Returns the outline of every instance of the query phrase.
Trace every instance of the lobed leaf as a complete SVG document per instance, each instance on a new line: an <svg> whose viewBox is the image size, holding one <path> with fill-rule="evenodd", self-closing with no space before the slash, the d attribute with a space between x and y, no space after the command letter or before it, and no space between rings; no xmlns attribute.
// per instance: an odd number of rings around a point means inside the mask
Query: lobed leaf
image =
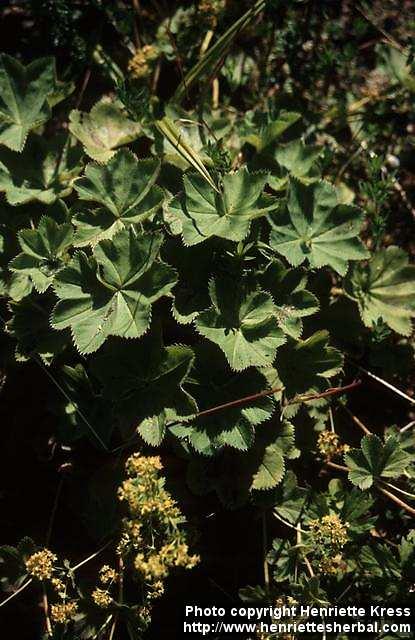
<svg viewBox="0 0 415 640"><path fill-rule="evenodd" d="M248 234L252 220L266 215L279 208L279 199L262 193L268 180L268 175L263 173L251 174L244 168L232 174L225 175L223 179L223 188L220 194L212 190L204 180L196 174L188 174L183 177L184 192L169 203L169 208L181 223L183 242L188 246L197 244L213 236L235 241L242 241Z"/></svg>
<svg viewBox="0 0 415 640"><path fill-rule="evenodd" d="M408 256L403 250L395 246L391 246L375 253L368 263L355 265L352 269L345 282L346 291L357 301L363 322L366 326L371 327L381 318L390 328L402 335L409 336L412 330L412 318L415 314L415 266L408 263Z"/></svg>
<svg viewBox="0 0 415 640"><path fill-rule="evenodd" d="M141 134L141 125L129 119L120 106L102 99L94 105L89 114L76 110L72 110L69 116L69 129L73 135L81 141L87 154L93 159L101 163L106 163L113 157L117 148L135 140Z"/></svg>
<svg viewBox="0 0 415 640"><path fill-rule="evenodd" d="M271 247L286 258L291 265L298 266L307 260L311 268L319 268L326 265L331 267L341 275L345 275L349 260L360 260L368 257L368 253L358 236L363 223L363 213L356 207L339 204L336 189L324 180L307 186L292 178L290 185L287 209L273 218L270 242Z"/></svg>
<svg viewBox="0 0 415 640"><path fill-rule="evenodd" d="M138 338L146 332L150 324L152 303L170 292L176 281L176 272L169 266L156 260L162 240L161 236L147 235L136 237L131 229L120 231L112 240L103 240L94 248L93 256L89 257L82 251L77 252L69 265L59 272L55 279L54 288L59 300L52 314L52 327L59 330L70 327L75 344L81 353L90 353L96 351L110 335L128 338Z"/></svg>
<svg viewBox="0 0 415 640"><path fill-rule="evenodd" d="M38 127L48 120L50 116L50 109L48 98L55 90L56 79L55 62L53 58L40 58L25 66L16 59L3 53L0 57L0 144L4 145L13 151L22 152L29 132Z"/></svg>
<svg viewBox="0 0 415 640"><path fill-rule="evenodd" d="M277 348L285 342L284 334L278 326L275 316L277 311L270 295L258 289L250 289L241 285L237 286L229 280L212 280L210 284L210 293L213 305L209 310L201 313L194 323L199 333L219 346L224 353L232 369L240 371L250 366L270 366L275 358Z"/></svg>

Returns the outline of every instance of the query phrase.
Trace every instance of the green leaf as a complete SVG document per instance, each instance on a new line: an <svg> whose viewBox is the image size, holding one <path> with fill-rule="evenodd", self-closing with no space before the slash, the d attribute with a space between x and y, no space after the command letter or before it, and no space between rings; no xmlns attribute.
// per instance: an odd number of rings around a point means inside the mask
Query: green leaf
<svg viewBox="0 0 415 640"><path fill-rule="evenodd" d="M219 346L224 353L232 369L240 371L250 366L270 366L274 360L277 348L285 342L284 334L279 328L275 317L276 309L270 295L258 289L250 289L225 278L219 280L212 280L209 287L213 306L208 310L201 313L194 323L199 333Z"/></svg>
<svg viewBox="0 0 415 640"><path fill-rule="evenodd" d="M27 576L27 570L25 566L25 558L18 548L7 545L2 545L0 548L0 584L3 591L10 592L16 591L24 582Z"/></svg>
<svg viewBox="0 0 415 640"><path fill-rule="evenodd" d="M278 164L286 169L294 177L306 183L315 179L310 174L313 167L316 161L321 155L323 150L321 147L317 147L310 145L305 145L301 139L297 139L285 144L278 146L275 152L275 158Z"/></svg>
<svg viewBox="0 0 415 640"><path fill-rule="evenodd" d="M284 332L294 338L300 338L303 329L302 318L312 315L319 310L319 302L315 295L305 289L307 279L302 269L292 269L286 268L279 260L273 260L268 266L260 275L259 280L260 286L271 294L277 309L277 316L278 324Z"/></svg>
<svg viewBox="0 0 415 640"><path fill-rule="evenodd" d="M119 342L107 345L103 351L94 358L93 369L98 378L103 382L106 396L113 401L116 415L129 425L137 429L147 443L156 446L160 444L165 434L166 422L182 418L197 412L197 403L183 387L195 357L190 347L179 345L164 347L156 335L150 334L138 342L131 343Z"/></svg>
<svg viewBox="0 0 415 640"><path fill-rule="evenodd" d="M278 138L282 136L290 127L301 119L301 114L296 112L291 112L282 110L273 121L264 123L260 128L259 132L257 132L258 126L256 122L252 124L252 132L246 135L242 136L242 141L250 144L255 147L256 151L260 153L267 151L271 147L273 148Z"/></svg>
<svg viewBox="0 0 415 640"><path fill-rule="evenodd" d="M13 205L19 205L34 201L38 201L44 204L53 204L57 199L66 197L71 193L74 179L78 176L82 169L82 151L80 147L75 141L64 134L56 134L51 140L35 135L31 136L22 154L0 147L0 191L5 192L7 201Z"/></svg>
<svg viewBox="0 0 415 640"><path fill-rule="evenodd" d="M314 182L320 178L320 172L315 163L322 154L323 148L304 144L300 138L283 145L279 145L274 152L275 161L282 170L278 172L276 177L274 177L274 171L269 185L273 188L279 189L287 184L290 175L306 185ZM277 175L282 173L281 177Z"/></svg>
<svg viewBox="0 0 415 640"><path fill-rule="evenodd" d="M307 260L311 268L317 268L327 265L331 267L341 275L345 275L349 260L360 260L369 256L358 236L363 223L363 212L356 207L339 204L336 189L325 180L306 186L295 180L291 180L287 209L280 214L275 215L271 221L272 227L270 242L271 247L286 258L291 265L297 266Z"/></svg>
<svg viewBox="0 0 415 640"><path fill-rule="evenodd" d="M300 182L304 184L310 184L320 179L321 173L316 162L323 152L323 148L304 144L301 139L296 139L284 144L276 144L270 145L253 157L249 164L250 168L254 170L266 170L270 172L269 184L274 190L279 191L286 188L290 177L295 178Z"/></svg>
<svg viewBox="0 0 415 640"><path fill-rule="evenodd" d="M102 163L108 162L114 155L117 148L133 141L140 135L141 125L129 119L122 109L117 104L101 100L93 106L89 114L75 110L71 111L69 118L69 131L81 141L84 146L86 152L92 159Z"/></svg>
<svg viewBox="0 0 415 640"><path fill-rule="evenodd" d="M196 174L189 174L184 176L184 193L174 198L169 204L169 208L181 223L183 240L185 245L195 245L213 236L235 241L241 241L248 235L251 221L277 209L279 205L279 199L262 193L268 179L268 174L259 173L251 174L244 168L234 173L223 177L223 191L219 193L213 191L203 179Z"/></svg>
<svg viewBox="0 0 415 640"><path fill-rule="evenodd" d="M99 204L103 207L93 211L82 209L75 215L73 221L77 228L76 241L77 245L95 244L102 239L112 238L116 232L134 223L142 222L161 207L164 197L163 189L154 185L160 168L158 159L147 159L138 161L135 155L127 149L122 149L104 166L94 163L89 164L86 168L85 175L75 182L75 188L81 200L94 202Z"/></svg>
<svg viewBox="0 0 415 640"><path fill-rule="evenodd" d="M261 397L241 405L224 409L207 416L202 416L190 419L182 426L180 432L172 426L172 432L179 437L187 438L195 450L205 455L211 455L224 446L244 451L250 448L254 440L256 427L271 417L274 411L274 402L272 397ZM195 347L196 360L186 387L195 399L201 411L225 404L246 396L251 396L267 389L267 382L263 375L257 370L235 374L230 368L219 348L212 344L206 342Z"/></svg>
<svg viewBox="0 0 415 640"><path fill-rule="evenodd" d="M57 422L59 440L66 444L70 444L84 437L88 438L94 445L107 450L116 424L107 398L97 392L96 387L96 382L90 378L83 364L79 363L74 366L62 365L60 379L62 388L66 391L66 397L71 399L66 403L57 405L58 423ZM58 336L62 335L55 332Z"/></svg>
<svg viewBox="0 0 415 640"><path fill-rule="evenodd" d="M12 316L7 323L7 331L16 341L16 360L20 362L28 360L36 354L40 357L43 363L49 365L57 355L61 353L70 342L69 332L55 332L51 330L49 321L52 307L52 302L49 297L31 296L20 302L10 304L10 309Z"/></svg>
<svg viewBox="0 0 415 640"><path fill-rule="evenodd" d="M343 365L343 357L338 350L328 345L329 335L327 331L322 330L315 333L307 339L296 341L290 340L280 349L277 361L277 368L279 376L285 388L285 392L288 398L314 390L321 390L324 386L325 381L340 372Z"/></svg>
<svg viewBox="0 0 415 640"><path fill-rule="evenodd" d="M70 326L75 344L81 353L90 353L96 351L110 335L128 338L138 338L146 332L150 323L152 303L170 292L176 281L176 273L169 265L155 261L163 238L150 235L136 237L131 229L121 231L111 240L103 240L94 249L92 257L88 257L84 252L80 251L75 254L70 264L57 274L54 284L55 291L59 299L52 316L52 327L61 330Z"/></svg>
<svg viewBox="0 0 415 640"><path fill-rule="evenodd" d="M274 500L274 506L276 513L284 518L293 524L299 521L302 512L306 503L308 494L307 490L298 486L297 480L295 475L292 471L288 471L284 478L283 484L276 490Z"/></svg>
<svg viewBox="0 0 415 640"><path fill-rule="evenodd" d="M266 447L264 454L257 471L252 479L251 489L260 490L265 490L273 488L283 479L285 471L285 465L283 456L280 448L276 444L272 444Z"/></svg>
<svg viewBox="0 0 415 640"><path fill-rule="evenodd" d="M415 314L415 266L408 263L408 256L405 251L395 246L389 246L388 248L377 251L366 265L354 265L345 282L346 291L357 301L362 319L366 326L371 327L381 318L389 327L398 333L407 336L411 335L412 327L411 319Z"/></svg>
<svg viewBox="0 0 415 640"><path fill-rule="evenodd" d="M45 292L52 283L56 274L64 265L64 259L68 249L71 245L73 240L73 227L68 223L59 225L51 217L43 216L40 221L37 229L23 229L17 234L22 252L11 261L9 267L12 271L26 275L30 280L37 291L41 293Z"/></svg>
<svg viewBox="0 0 415 640"><path fill-rule="evenodd" d="M172 308L172 312L176 321L181 324L189 324L197 317L200 312L209 308L211 303L208 291L208 282L214 258L214 247L211 243L207 242L202 245L183 249L182 243L176 238L170 238L165 247L166 261L177 269L179 274L178 282L174 289L174 300Z"/></svg>
<svg viewBox="0 0 415 640"><path fill-rule="evenodd" d="M34 61L25 67L17 60L5 54L1 54L0 59L0 143L15 151L21 152L24 147L28 133L33 129L38 127L48 120L50 116L50 109L47 98L55 91L56 80L55 63L53 58L41 58Z"/></svg>
<svg viewBox="0 0 415 640"><path fill-rule="evenodd" d="M345 461L349 469L349 480L363 490L370 488L375 480L382 477L389 478L397 478L403 474L412 460L412 456L405 451L400 444L397 438L393 437L387 438L384 444L377 435L366 435L362 440L360 449L353 449L344 455Z"/></svg>

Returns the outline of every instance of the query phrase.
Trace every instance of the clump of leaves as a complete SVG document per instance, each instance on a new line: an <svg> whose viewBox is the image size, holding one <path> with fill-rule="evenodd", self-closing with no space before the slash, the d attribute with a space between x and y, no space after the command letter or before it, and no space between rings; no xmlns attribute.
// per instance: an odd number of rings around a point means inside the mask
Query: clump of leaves
<svg viewBox="0 0 415 640"><path fill-rule="evenodd" d="M163 583L175 565L191 568L199 559L189 554L182 512L164 485L159 454L177 464L177 484L232 508L248 506L265 528L286 527L284 538L275 538L267 561L273 572L269 581L244 596L273 602L283 587L288 597L308 604L351 598L347 587L353 579L356 597L371 592L377 601L411 592L414 539L407 527L413 496L413 445L407 427L369 430L348 408L349 396L359 386L367 396L366 378L355 381L355 368L411 403L411 389L400 390L391 378L405 375L400 358L412 359L412 319L415 313L415 267L397 232L394 246L383 247L392 178L386 179L380 153L366 166L367 181L355 175L355 154L337 170L348 150L348 129L362 139L368 134L376 147L384 141L378 122L369 127L367 104L386 122L391 101L397 100L402 118L406 107L398 91L411 91L406 61L389 55L396 78L385 101L381 90L354 103L356 69L348 48L338 61L325 36L341 38L343 28L336 18L329 27L319 3L299 22L300 3L288 3L286 26L275 31L273 3L257 0L242 16L222 2L175 7L170 16L157 16L151 7L141 11L138 31L134 11L106 6L99 12L121 49L103 39L93 48L79 96L71 100L72 81L58 82L51 57L24 64L8 55L0 55L0 191L5 195L0 211L1 292L10 366L32 359L43 367L61 394L52 407L58 424L54 438L83 466L83 439L90 438L87 457L93 447L104 449L112 468L100 467L100 451L93 459L99 468L87 521L120 533L117 567L104 565L93 593L78 589L74 566L57 564L53 552L25 544L0 550L5 589L12 593L31 577L53 587L51 617L64 639L112 636L120 619L133 640L141 638L150 621L151 601L163 593ZM131 446L138 450L127 462L127 475L119 494L127 512L120 522L112 492L109 510L96 507L104 492L102 478L119 485L115 459ZM126 595L121 575L125 569L140 587L133 603ZM328 65L335 65L341 88L319 78ZM255 30L255 45L248 55L241 29ZM358 448L349 431L356 424L366 432ZM284 109L297 93L302 112ZM367 30L350 25L358 44ZM344 474L345 483L330 477L333 473ZM265 9L272 20L258 22ZM172 86L159 89L167 76ZM303 90L308 77L315 87ZM302 43L304 29L312 35Z"/></svg>

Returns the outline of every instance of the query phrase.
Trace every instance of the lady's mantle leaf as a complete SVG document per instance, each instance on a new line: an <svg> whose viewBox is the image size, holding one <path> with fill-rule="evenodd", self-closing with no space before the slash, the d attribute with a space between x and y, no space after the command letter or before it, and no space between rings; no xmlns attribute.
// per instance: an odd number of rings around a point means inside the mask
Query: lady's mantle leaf
<svg viewBox="0 0 415 640"><path fill-rule="evenodd" d="M264 366L271 365L275 357L277 348L285 342L284 334L278 326L276 318L276 308L270 295L258 289L249 289L225 278L210 282L210 293L213 305L210 309L201 313L195 322L196 328L200 334L217 344L225 354L232 369L240 371L250 366Z"/></svg>
<svg viewBox="0 0 415 640"><path fill-rule="evenodd" d="M310 266L316 268L328 265L340 274L345 275L348 265L348 260L359 260L368 257L368 252L358 237L363 221L363 213L356 207L339 204L336 189L324 180L307 186L296 180L291 180L289 196L286 211L273 217L270 246L286 258L291 265L298 266L307 259Z"/></svg>
<svg viewBox="0 0 415 640"><path fill-rule="evenodd" d="M306 317L316 313L319 309L319 303L317 298L310 292L305 289L307 278L304 272L301 268L295 269L287 269L280 261L274 260L260 276L259 281L262 288L270 292L277 307L277 319L279 325L285 333L296 339L300 337L303 329L302 321L302 317Z"/></svg>
<svg viewBox="0 0 415 640"><path fill-rule="evenodd" d="M74 223L77 227L76 244L80 246L88 244L96 244L99 240L113 237L116 232L133 223L140 222L149 217L163 202L164 194L161 188L154 185L159 169L159 161L155 159L147 159L138 161L134 154L126 149L122 149L104 166L93 163L89 164L85 171L85 176L76 181L75 187L80 199L95 202L103 206L95 211L81 210L74 216Z"/></svg>
<svg viewBox="0 0 415 640"><path fill-rule="evenodd" d="M52 326L56 329L71 328L75 344L81 353L90 353L96 351L105 341L110 334L126 338L137 338L144 334L149 327L152 303L170 292L176 281L176 272L169 266L160 262L155 262L161 243L162 238L151 235L136 237L131 229L121 231L111 240L103 240L94 248L93 257L89 257L81 251L76 253L70 264L57 274L54 285L55 291L60 300L55 307L52 317Z"/></svg>
<svg viewBox="0 0 415 640"><path fill-rule="evenodd" d="M82 169L82 150L78 143L65 135L56 135L49 140L39 136L31 135L23 153L19 153L0 147L0 190L5 192L7 201L13 205L20 205L33 201L37 201L48 205L53 203L59 198L64 198L71 193L74 179L78 176Z"/></svg>
<svg viewBox="0 0 415 640"><path fill-rule="evenodd" d="M412 328L411 318L415 315L415 265L408 265L408 256L403 250L395 246L391 246L375 253L367 265L355 265L351 271L345 283L346 291L357 300L363 321L366 326L372 327L380 318L396 332L403 335L410 335Z"/></svg>
<svg viewBox="0 0 415 640"><path fill-rule="evenodd" d="M192 348L181 345L174 345L166 347L153 335L149 335L138 343L131 344L123 342L108 345L94 360L93 367L96 374L104 384L106 395L113 400L117 416L123 421L137 429L145 441L153 445L159 445L163 439L166 427L166 421L184 417L197 411L197 405L192 397L183 387L194 359Z"/></svg>
<svg viewBox="0 0 415 640"><path fill-rule="evenodd" d="M267 446L257 471L252 479L251 489L261 490L265 490L273 488L283 479L285 471L285 466L283 454L277 444L274 443Z"/></svg>
<svg viewBox="0 0 415 640"><path fill-rule="evenodd" d="M7 331L17 340L15 355L17 361L21 362L29 360L35 354L40 357L44 364L49 365L57 355L61 353L70 343L70 332L59 332L51 331L49 322L51 310L54 303L52 296L30 296L19 302L10 304L9 308L12 315L7 324Z"/></svg>
<svg viewBox="0 0 415 640"><path fill-rule="evenodd" d="M225 445L245 452L253 443L255 435L255 427L270 418L274 411L274 400L267 396L236 407L230 407L207 416L190 419L179 430L172 427L172 432L182 438L187 437L191 445L199 452L210 456ZM235 374L230 368L219 348L209 342L205 342L195 348L196 360L186 387L197 401L200 411L258 393L267 388L267 382L263 375L257 370Z"/></svg>
<svg viewBox="0 0 415 640"><path fill-rule="evenodd" d="M279 138L291 127L301 119L301 113L285 111L283 110L277 114L274 120L270 120L269 113L248 112L254 114L254 120L248 124L245 124L247 131L242 137L242 142L246 142L253 146L259 154L271 148L274 148Z"/></svg>
<svg viewBox="0 0 415 640"><path fill-rule="evenodd" d="M396 478L402 475L412 460L412 456L402 448L397 438L393 437L387 438L384 444L377 435L371 434L364 437L361 442L361 449L353 449L345 454L344 458L349 470L349 477L350 481L361 489L366 489L370 488L375 480L382 477L389 478Z"/></svg>
<svg viewBox="0 0 415 640"><path fill-rule="evenodd" d="M89 114L75 110L71 111L69 127L71 133L81 141L85 148L86 153L94 160L105 163L115 155L115 149L134 140L139 136L141 129L140 125L127 117L118 105L104 101L100 101L94 105Z"/></svg>
<svg viewBox="0 0 415 640"><path fill-rule="evenodd" d="M256 170L263 169L270 172L269 184L274 190L279 191L285 189L289 180L290 176L297 179L304 184L310 184L320 179L321 173L316 163L319 157L322 153L322 148L304 144L301 139L296 139L286 144L276 144L257 154L251 161L249 166Z"/></svg>
<svg viewBox="0 0 415 640"><path fill-rule="evenodd" d="M217 236L228 240L239 241L247 236L252 220L265 215L279 207L279 199L262 193L268 178L268 174L251 174L244 168L235 173L224 176L222 193L218 193L212 189L200 175L192 173L184 176L184 193L174 198L168 207L182 224L182 234L185 245L192 245L200 243L212 236Z"/></svg>
<svg viewBox="0 0 415 640"><path fill-rule="evenodd" d="M31 281L38 292L44 293L53 281L56 274L64 265L63 259L67 249L71 246L73 238L73 229L70 223L59 225L52 219L44 215L40 221L37 229L24 229L19 232L18 237L22 252L11 261L9 266L12 271L26 276Z"/></svg>
<svg viewBox="0 0 415 640"><path fill-rule="evenodd" d="M53 58L40 58L25 67L17 60L5 54L1 54L0 59L0 143L15 151L21 152L25 144L28 133L45 122L50 117L50 108L48 102L48 96L54 92L56 83L55 72L55 63Z"/></svg>
<svg viewBox="0 0 415 640"><path fill-rule="evenodd" d="M296 342L291 340L281 348L277 365L278 374L285 388L285 392L288 398L314 390L320 390L324 381L339 373L343 364L342 354L335 348L328 346L329 336L328 332L323 330L315 333L307 339Z"/></svg>
<svg viewBox="0 0 415 640"><path fill-rule="evenodd" d="M189 324L197 317L200 312L209 308L211 303L208 291L209 276L214 267L215 248L213 242L207 242L202 245L188 248L184 251L181 241L176 238L169 238L163 248L166 261L177 269L179 274L178 282L173 291L174 297L172 312L175 320L181 324Z"/></svg>

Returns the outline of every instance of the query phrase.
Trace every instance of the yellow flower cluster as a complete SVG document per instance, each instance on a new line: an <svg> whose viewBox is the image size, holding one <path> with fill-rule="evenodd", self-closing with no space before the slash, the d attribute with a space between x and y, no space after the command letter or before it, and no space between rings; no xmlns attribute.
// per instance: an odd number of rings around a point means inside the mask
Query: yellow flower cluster
<svg viewBox="0 0 415 640"><path fill-rule="evenodd" d="M68 622L73 619L77 611L77 602L68 602L66 603L55 604L51 606L51 615L52 621L57 623L64 624Z"/></svg>
<svg viewBox="0 0 415 640"><path fill-rule="evenodd" d="M320 519L314 519L309 522L309 526L313 548L314 559L318 568L321 573L331 575L335 574L340 570L347 568L340 552L348 540L348 530L349 524L342 522L338 515L334 514L329 514Z"/></svg>
<svg viewBox="0 0 415 640"><path fill-rule="evenodd" d="M182 542L176 538L173 542L164 545L158 552L150 553L147 557L142 553L137 554L135 561L135 568L141 573L145 580L152 582L168 576L170 568L175 566L190 569L194 567L199 562L200 558L195 555L191 557L188 553L188 548L187 544Z"/></svg>
<svg viewBox="0 0 415 640"><path fill-rule="evenodd" d="M348 541L348 535L347 531L348 527L348 523L343 523L337 514L332 514L328 515L325 515L321 520L315 519L309 522L310 531L316 544L321 545L328 545L337 549L341 549Z"/></svg>
<svg viewBox="0 0 415 640"><path fill-rule="evenodd" d="M175 501L164 487L164 478L159 475L163 467L159 457L145 457L135 453L126 462L127 479L123 482L118 492L119 500L127 504L129 515L123 519L122 535L117 550L126 563L132 562L138 576L145 584L145 602L148 603L162 594L164 590L163 582L173 567L193 568L200 560L197 555L190 555L185 534L178 526L185 520Z"/></svg>
<svg viewBox="0 0 415 640"><path fill-rule="evenodd" d="M100 580L102 584L107 584L112 582L116 580L117 578L117 572L112 568L107 565L104 565L100 570L99 574L100 576Z"/></svg>
<svg viewBox="0 0 415 640"><path fill-rule="evenodd" d="M112 598L108 592L107 590L99 589L101 588L96 588L92 593L92 599L94 600L95 604L102 608L107 608L112 602Z"/></svg>
<svg viewBox="0 0 415 640"><path fill-rule="evenodd" d="M131 520L125 517L122 522L123 526L123 531L119 543L117 547L117 551L118 555L123 556L130 550L134 550L139 548L143 545L143 540L141 534L141 525L139 521L135 520Z"/></svg>
<svg viewBox="0 0 415 640"><path fill-rule="evenodd" d="M339 436L334 432L326 430L319 433L317 445L320 452L326 460L329 460L337 455L341 455L349 450L349 446L345 444L341 444Z"/></svg>
<svg viewBox="0 0 415 640"><path fill-rule="evenodd" d="M223 11L225 10L226 6L226 0L199 0L198 9L198 13L211 29L213 29L217 26L218 18Z"/></svg>
<svg viewBox="0 0 415 640"><path fill-rule="evenodd" d="M118 492L119 499L128 503L129 510L133 518L138 518L138 523L133 523L140 525L142 518L150 514L165 522L170 520L174 520L181 517L180 511L175 502L162 485L158 476L162 466L161 462L159 457L143 457L138 454L135 454L128 459L126 466L127 473L130 477L124 481Z"/></svg>
<svg viewBox="0 0 415 640"><path fill-rule="evenodd" d="M57 559L56 555L48 549L46 548L31 555L26 562L26 568L29 574L41 580L49 580L52 576L54 563Z"/></svg>
<svg viewBox="0 0 415 640"><path fill-rule="evenodd" d="M131 76L136 79L141 79L146 78L150 75L152 68L152 63L158 58L159 52L157 48L153 45L146 45L136 51L133 57L128 61L128 70Z"/></svg>
<svg viewBox="0 0 415 640"><path fill-rule="evenodd" d="M326 557L322 558L319 562L319 569L321 573L328 575L335 575L340 570L345 570L347 566L341 554L337 554L333 557Z"/></svg>
<svg viewBox="0 0 415 640"><path fill-rule="evenodd" d="M65 586L62 580L59 578L55 577L51 579L51 583L53 587L60 597L63 598L65 597Z"/></svg>

